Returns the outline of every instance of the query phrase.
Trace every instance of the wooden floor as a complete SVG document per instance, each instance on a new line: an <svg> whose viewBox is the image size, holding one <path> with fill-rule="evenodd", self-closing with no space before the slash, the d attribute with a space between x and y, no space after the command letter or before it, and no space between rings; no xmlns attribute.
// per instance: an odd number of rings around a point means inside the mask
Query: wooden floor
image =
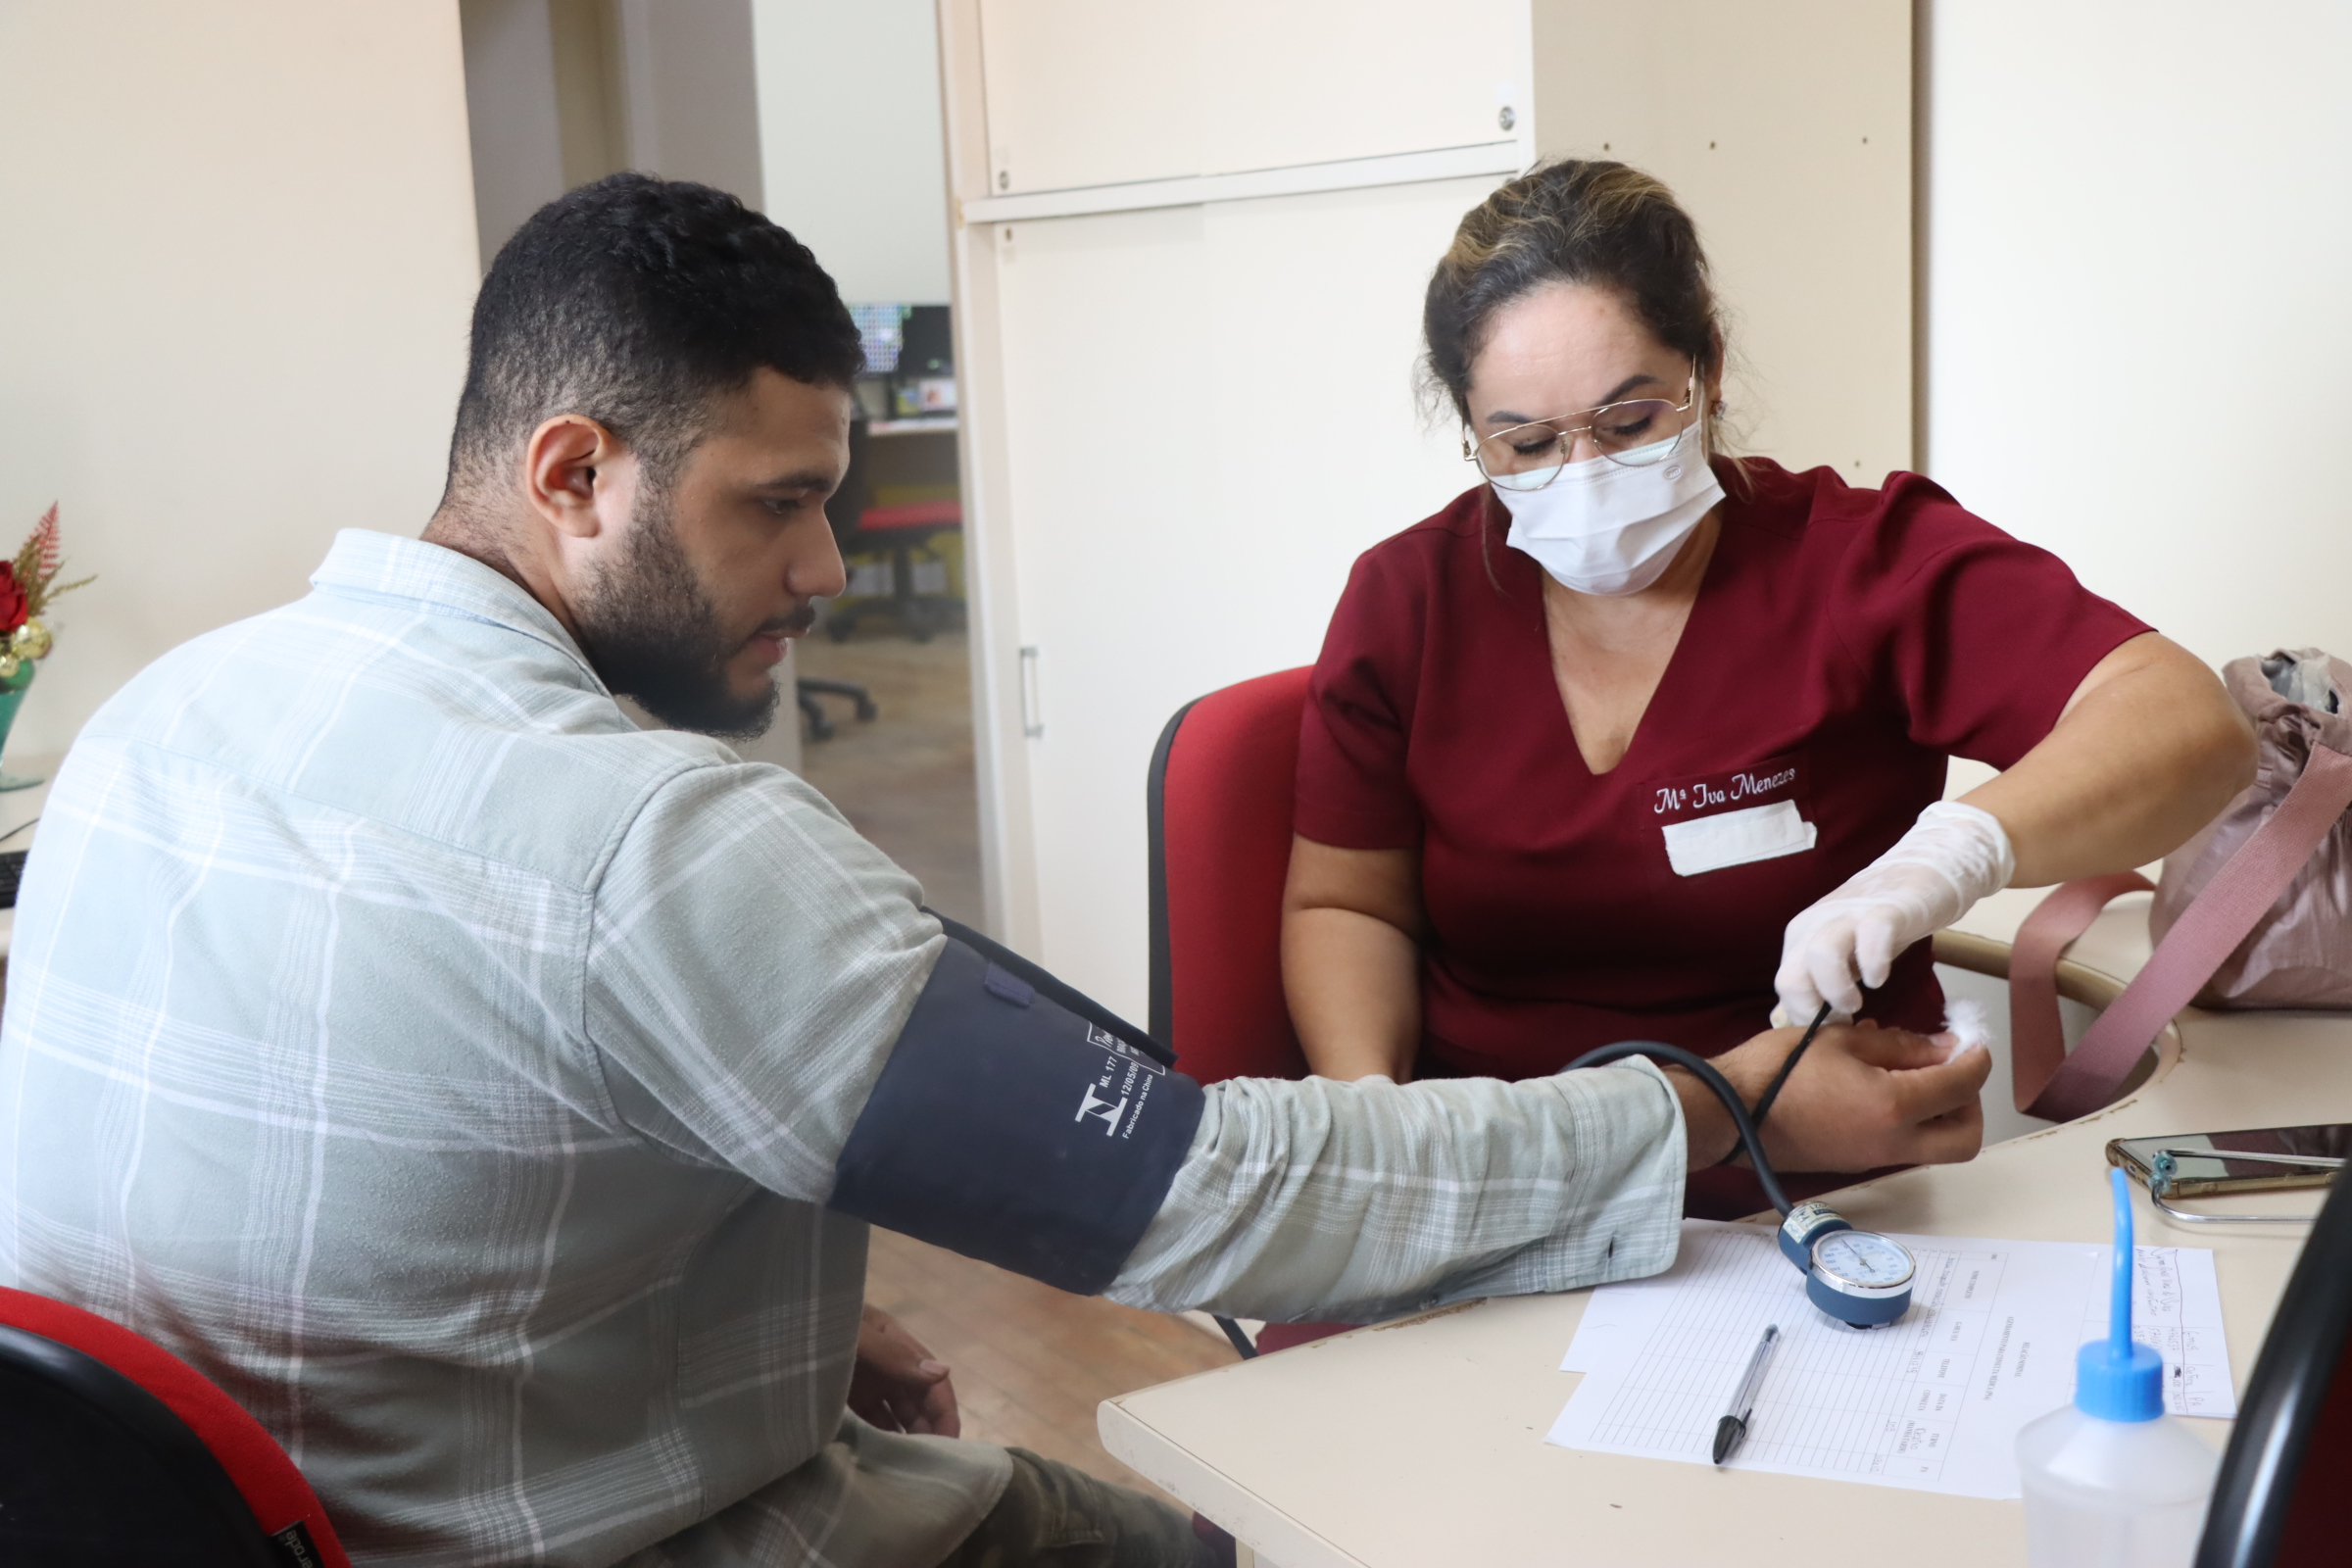
<svg viewBox="0 0 2352 1568"><path fill-rule="evenodd" d="M1237 1360L1231 1348L1183 1318L1129 1309L1099 1298L1078 1297L879 1229L872 1233L867 1299L895 1316L952 1369L965 1437L1026 1448L1122 1485L1154 1490L1102 1447L1097 1434L1096 1407L1104 1398Z"/></svg>
<svg viewBox="0 0 2352 1568"><path fill-rule="evenodd" d="M965 923L984 928L971 714L971 692L965 634L959 630L943 631L923 645L894 634L879 620L842 644L821 632L801 642L795 652L798 675L861 682L880 706L875 720L859 724L841 699L822 699L837 727L833 738L821 742L804 734L801 774L842 811L856 829L919 880L930 907Z"/></svg>

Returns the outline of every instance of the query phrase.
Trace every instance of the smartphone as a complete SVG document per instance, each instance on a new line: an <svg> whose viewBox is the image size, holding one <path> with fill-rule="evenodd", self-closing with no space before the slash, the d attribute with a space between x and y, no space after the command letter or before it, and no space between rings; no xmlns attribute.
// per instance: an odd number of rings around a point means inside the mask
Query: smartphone
<svg viewBox="0 0 2352 1568"><path fill-rule="evenodd" d="M2283 1154L2338 1158L2352 1157L2352 1122L2113 1140L2107 1144L2107 1159L2144 1186L2149 1185L2158 1150L2173 1150L2176 1169L2167 1197L2183 1198L2242 1192L2329 1186L2336 1172L2329 1168L2229 1159L2230 1152Z"/></svg>

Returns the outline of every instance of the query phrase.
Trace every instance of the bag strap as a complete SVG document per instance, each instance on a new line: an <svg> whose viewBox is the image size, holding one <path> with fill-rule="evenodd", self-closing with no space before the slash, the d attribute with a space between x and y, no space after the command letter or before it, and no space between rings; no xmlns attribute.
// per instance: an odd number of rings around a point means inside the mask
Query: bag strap
<svg viewBox="0 0 2352 1568"><path fill-rule="evenodd" d="M2065 949L2087 930L2108 904L2127 893L2151 891L2153 884L2136 872L2128 871L2073 880L2058 887L2036 905L2015 934L2009 967L2009 1000L2013 1099L2019 1112L2026 1112L2067 1061L2056 983L2056 966Z"/></svg>
<svg viewBox="0 0 2352 1568"><path fill-rule="evenodd" d="M2071 1120L2105 1105L2163 1028L2186 1006L2283 894L2336 822L2352 808L2352 757L2316 744L2300 776L2269 819L2243 843L2184 909L2139 973L2097 1020L2070 1057L2058 1037L2054 986L2055 951L2048 956L2048 1035L2037 1035L2035 1049L2062 1058L2023 1107L2027 1113L2051 1120ZM2012 949L2012 1031L2017 1027L2016 988L2021 964ZM2022 1063L2012 1066L2020 1102L2028 1100L2026 1068ZM2054 899L2077 887L2115 880L2098 877L2061 888ZM2040 984L2043 968L2037 963L2029 990ZM2036 1069L2048 1061L2047 1054L2034 1057Z"/></svg>

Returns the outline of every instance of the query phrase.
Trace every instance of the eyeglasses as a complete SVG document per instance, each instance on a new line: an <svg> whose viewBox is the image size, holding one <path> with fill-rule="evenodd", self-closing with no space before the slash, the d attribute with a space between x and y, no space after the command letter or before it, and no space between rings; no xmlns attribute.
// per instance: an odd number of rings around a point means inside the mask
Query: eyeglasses
<svg viewBox="0 0 2352 1568"><path fill-rule="evenodd" d="M1690 424L1688 416L1696 406L1696 377L1694 365L1684 402L1678 406L1660 398L1611 403L1578 414L1513 426L1473 443L1466 431L1463 438L1463 459L1476 463L1484 476L1498 488L1519 492L1539 490L1549 484L1568 463L1578 435L1588 435L1598 454L1623 466L1647 466L1664 459Z"/></svg>

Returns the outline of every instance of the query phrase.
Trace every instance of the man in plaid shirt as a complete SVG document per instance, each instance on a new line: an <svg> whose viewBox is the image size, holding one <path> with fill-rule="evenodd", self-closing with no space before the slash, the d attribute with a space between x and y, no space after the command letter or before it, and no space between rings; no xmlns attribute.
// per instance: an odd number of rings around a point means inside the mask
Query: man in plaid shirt
<svg viewBox="0 0 2352 1568"><path fill-rule="evenodd" d="M1238 1082L1198 1090L1119 1039L1076 997L923 912L917 887L801 781L707 737L758 731L777 702L770 671L843 574L822 504L842 477L859 340L830 281L792 237L714 190L622 174L564 196L517 232L482 286L445 500L420 541L346 531L299 602L195 640L141 673L88 724L55 782L20 906L0 1049L0 1281L76 1301L157 1340L227 1388L304 1467L357 1560L372 1564L1190 1564L1210 1556L1172 1510L1030 1455L956 1439L945 1368L860 1300L869 1218L1144 1307L1358 1318L1483 1294L1560 1290L1657 1271L1673 1258L1685 1166L1729 1152L1727 1116L1690 1079L1641 1062L1526 1083ZM1884 1071L1942 1054L1905 1036L1832 1033L1793 1077L1773 1120L1788 1163L1847 1169L1922 1156L1928 1119L1975 1102L1965 1075ZM1102 1181L1062 1185L1024 1164L1032 1142L1069 1137L1063 1100L1028 1133L1020 1061L1108 1063L1077 1113L1105 1121ZM1722 1059L1750 1097L1790 1046L1782 1030ZM613 695L632 694L676 730L636 730Z"/></svg>

